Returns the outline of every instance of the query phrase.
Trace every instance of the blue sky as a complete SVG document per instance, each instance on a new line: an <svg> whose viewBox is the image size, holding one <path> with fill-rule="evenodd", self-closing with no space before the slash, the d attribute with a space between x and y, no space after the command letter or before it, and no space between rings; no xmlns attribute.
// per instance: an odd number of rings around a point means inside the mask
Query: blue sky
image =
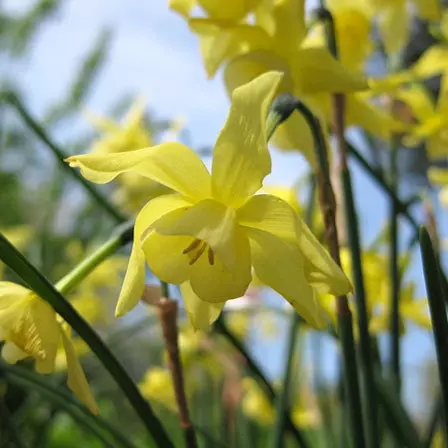
<svg viewBox="0 0 448 448"><path fill-rule="evenodd" d="M94 0L66 0L61 12L42 29L33 45L32 56L21 64L17 73L26 89L31 109L38 114L60 97L70 83L80 62L103 27L113 27L114 33L109 59L86 105L89 109L99 112L106 111L120 95L131 93L143 95L159 118L184 117L192 138L193 145L197 147L213 144L227 114L229 103L224 90L220 74L213 80L207 80L200 56L198 42L181 18L169 11L165 0ZM363 241L369 242L386 219L387 201L373 186L370 180L355 170L354 175L356 197L359 210ZM299 174L305 173L306 167L299 154L273 152L273 174L268 178L269 183L292 184ZM430 337L413 329L404 340L404 363L418 367L434 354ZM418 286L418 294L424 294L419 258L417 253L411 274ZM271 363L272 374L277 374L281 352L277 345L268 349L270 355L275 361ZM19 2L10 0L5 4L18 8L31 3L26 0ZM255 347L256 354L262 359L267 347ZM409 383L410 388L416 387L414 383Z"/></svg>

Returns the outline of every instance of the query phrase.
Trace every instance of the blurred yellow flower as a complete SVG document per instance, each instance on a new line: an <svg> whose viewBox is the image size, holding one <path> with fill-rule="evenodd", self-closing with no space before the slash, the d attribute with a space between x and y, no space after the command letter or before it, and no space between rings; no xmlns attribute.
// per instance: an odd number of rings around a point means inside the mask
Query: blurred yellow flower
<svg viewBox="0 0 448 448"><path fill-rule="evenodd" d="M24 358L31 357L35 359L35 368L38 373L44 374L54 372L58 347L62 345L66 359L68 374L68 386L79 399L83 403L95 414L99 412L98 408L78 359L68 331L63 327L67 325L61 323L51 306L31 291L19 285L8 282L0 282L0 341L5 341L2 351L2 356L7 362L14 363Z"/></svg>
<svg viewBox="0 0 448 448"><path fill-rule="evenodd" d="M434 103L430 94L422 85L412 85L396 92L395 97L409 106L413 115L417 121L417 125L412 128L409 134L403 140L404 144L412 147L425 142L427 152L430 159L442 158L448 156L448 152L447 148L448 140L448 75L444 75L442 79L440 92L437 104Z"/></svg>
<svg viewBox="0 0 448 448"><path fill-rule="evenodd" d="M446 208L448 208L448 169L446 169L431 167L428 171L428 177L430 181L434 184L442 187L439 193L438 197L441 204Z"/></svg>
<svg viewBox="0 0 448 448"><path fill-rule="evenodd" d="M274 423L275 419L275 411L273 407L254 379L247 377L243 379L242 383L244 394L241 405L243 413L248 417L258 422L263 425L270 425Z"/></svg>
<svg viewBox="0 0 448 448"><path fill-rule="evenodd" d="M146 373L139 385L141 391L144 397L145 397L149 400L154 400L173 411L177 411L174 388L172 381L171 373L168 369L160 367L151 367Z"/></svg>
<svg viewBox="0 0 448 448"><path fill-rule="evenodd" d="M152 146L154 142L144 122L145 104L141 99L137 99L124 119L122 124L111 119L94 115L90 113L87 115L89 120L103 135L95 141L91 149L91 153L103 155L118 153ZM137 212L149 197L154 197L171 192L171 190L150 179L144 178L135 175L131 173L125 173L119 180L119 188L116 194L116 200L125 208L133 212Z"/></svg>
<svg viewBox="0 0 448 448"><path fill-rule="evenodd" d="M72 167L80 167L83 175L93 182L106 183L122 173L131 171L151 178L175 190L176 194L162 196L150 201L139 214L136 221L132 252L116 312L119 317L135 307L143 293L145 272L144 259L158 277L167 283L180 284L189 318L196 329L205 329L218 317L226 300L242 296L250 283L252 265L259 279L284 296L305 320L319 328L326 326L326 320L317 301L313 287L335 294L343 294L352 289L349 281L291 207L279 198L269 195L253 195L261 188L263 180L272 168L266 141L265 122L269 106L282 78L279 72L268 72L234 91L229 116L214 148L212 176L194 152L181 144L167 143L151 148L108 156L90 155L73 156L67 159Z"/></svg>

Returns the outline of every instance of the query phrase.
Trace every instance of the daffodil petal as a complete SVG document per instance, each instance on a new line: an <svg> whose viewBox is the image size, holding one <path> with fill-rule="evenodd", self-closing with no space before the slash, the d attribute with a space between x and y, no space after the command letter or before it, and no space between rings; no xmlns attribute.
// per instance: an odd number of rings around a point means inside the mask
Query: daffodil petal
<svg viewBox="0 0 448 448"><path fill-rule="evenodd" d="M249 245L246 234L241 228L237 228L236 235L236 250L234 254L234 259L231 269L224 265L220 258L214 257L213 264L207 253L200 257L191 267L190 280L191 286L194 291L202 300L214 303L218 303L227 300L237 298L243 295L247 289L251 281L251 262Z"/></svg>
<svg viewBox="0 0 448 448"><path fill-rule="evenodd" d="M318 329L326 328L328 323L324 312L317 300L316 295L305 276L303 259L297 246L285 242L270 233L255 229L248 230L252 261L255 272L262 282L269 286L283 296L309 324Z"/></svg>
<svg viewBox="0 0 448 448"><path fill-rule="evenodd" d="M378 28L387 53L392 55L401 50L404 46L407 40L409 31L408 22L409 24L409 17L407 8L398 2L391 2L383 8L378 18Z"/></svg>
<svg viewBox="0 0 448 448"><path fill-rule="evenodd" d="M306 275L310 284L317 288L319 292L326 293L330 293L334 295L341 295L349 293L352 289L351 283L344 273L331 257L330 255L314 236L309 228L299 217L297 223L300 228L299 233L300 234L299 247L303 254L305 262L305 269Z"/></svg>
<svg viewBox="0 0 448 448"><path fill-rule="evenodd" d="M195 330L199 330L206 331L219 316L224 306L225 302L219 303L211 303L201 300L194 292L189 282L185 282L180 287L189 321Z"/></svg>
<svg viewBox="0 0 448 448"><path fill-rule="evenodd" d="M201 52L204 62L208 77L212 78L224 62L238 55L243 51L262 49L270 46L270 39L266 32L261 28L250 25L202 18L196 18L189 20L190 29L199 35Z"/></svg>
<svg viewBox="0 0 448 448"><path fill-rule="evenodd" d="M200 200L210 196L210 175L204 164L196 153L186 146L179 143L172 142L133 151L103 155L90 154L69 157L65 160L73 167L79 167L83 176L90 181L101 184L109 182L122 173L131 172L147 177L188 197Z"/></svg>
<svg viewBox="0 0 448 448"><path fill-rule="evenodd" d="M444 185L448 185L448 170L439 168L431 167L428 171L428 176L431 182L435 184Z"/></svg>
<svg viewBox="0 0 448 448"><path fill-rule="evenodd" d="M414 65L409 69L417 78L427 78L438 75L448 71L448 48L444 45L433 45L427 49Z"/></svg>
<svg viewBox="0 0 448 448"><path fill-rule="evenodd" d="M261 188L263 179L271 171L271 161L267 146L266 127L265 123L269 106L282 78L282 74L278 72L270 72L262 75L249 83L234 90L232 94L232 103L227 121L218 138L214 149L212 173L212 184L213 196L224 203L237 207L243 204L248 197Z"/></svg>
<svg viewBox="0 0 448 448"><path fill-rule="evenodd" d="M6 339L12 342L19 348L30 356L35 358L44 360L48 357L53 359L56 351L59 339L59 331L55 312L49 304L40 298L30 295L30 296L1 311L0 312L0 327L4 334Z"/></svg>
<svg viewBox="0 0 448 448"><path fill-rule="evenodd" d="M26 297L27 295L32 294L30 290L20 285L10 282L4 281L0 281L0 310L3 310Z"/></svg>
<svg viewBox="0 0 448 448"><path fill-rule="evenodd" d="M297 233L298 227L296 223L297 216L293 209L287 202L275 196L267 194L262 194L254 196L241 207L237 212L237 218L240 225L247 227L259 229L270 233L286 241L293 243L297 243L299 238Z"/></svg>
<svg viewBox="0 0 448 448"><path fill-rule="evenodd" d="M154 228L157 233L164 235L180 235L193 237L205 242L210 246L218 257L228 269L232 269L235 262L235 255L237 251L236 228L236 215L234 209L227 207L222 204L210 199L207 199L196 204L180 215L177 219L161 220L155 223Z"/></svg>
<svg viewBox="0 0 448 448"><path fill-rule="evenodd" d="M169 0L169 8L178 13L186 19L188 19L191 10L195 4L197 0Z"/></svg>
<svg viewBox="0 0 448 448"><path fill-rule="evenodd" d="M420 299L416 300L409 300L401 304L400 305L400 312L403 318L408 319L415 323L421 327L427 329L431 329L432 325L431 318L428 311L428 303L426 299Z"/></svg>
<svg viewBox="0 0 448 448"><path fill-rule="evenodd" d="M396 92L395 96L397 99L402 101L410 107L413 114L419 122L424 122L435 113L435 106L429 93L423 86L415 84L405 89L401 89Z"/></svg>
<svg viewBox="0 0 448 448"><path fill-rule="evenodd" d="M293 64L292 71L296 87L300 94L310 94L322 92L341 93L347 93L364 90L368 90L368 83L366 78L357 72L348 70L338 61L332 56L326 48L320 47L312 47L310 48L303 48L299 50Z"/></svg>
<svg viewBox="0 0 448 448"><path fill-rule="evenodd" d="M24 359L29 356L26 352L23 351L13 343L11 342L7 342L3 345L2 349L1 354L4 360L7 362L11 364L15 364L16 363L20 360Z"/></svg>
<svg viewBox="0 0 448 448"><path fill-rule="evenodd" d="M187 207L192 204L180 195L173 194L159 197L152 200L141 210L136 219L134 230L134 240L128 266L120 294L115 313L117 317L122 316L134 308L140 299L143 293L145 281L145 256L141 246L141 240L143 235L151 225L166 214L174 210Z"/></svg>
<svg viewBox="0 0 448 448"><path fill-rule="evenodd" d="M67 383L69 388L82 403L95 415L99 415L99 409L86 378L78 359L72 342L64 329L61 328L62 341L66 356L68 377Z"/></svg>
<svg viewBox="0 0 448 448"><path fill-rule="evenodd" d="M240 20L260 3L261 0L228 0L224 3L220 0L198 0L198 2L204 10L210 17L215 18L236 21L236 22Z"/></svg>

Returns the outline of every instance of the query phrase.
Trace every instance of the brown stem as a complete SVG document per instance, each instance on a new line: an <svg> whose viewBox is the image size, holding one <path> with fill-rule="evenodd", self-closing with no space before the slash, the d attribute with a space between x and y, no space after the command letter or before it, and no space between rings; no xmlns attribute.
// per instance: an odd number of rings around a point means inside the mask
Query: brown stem
<svg viewBox="0 0 448 448"><path fill-rule="evenodd" d="M169 361L169 365L172 375L176 401L178 406L181 426L184 432L186 448L197 448L197 443L194 429L190 420L184 384L182 365L179 354L178 339L177 314L178 311L177 302L167 298L162 298L159 303L160 317L163 335L167 349Z"/></svg>

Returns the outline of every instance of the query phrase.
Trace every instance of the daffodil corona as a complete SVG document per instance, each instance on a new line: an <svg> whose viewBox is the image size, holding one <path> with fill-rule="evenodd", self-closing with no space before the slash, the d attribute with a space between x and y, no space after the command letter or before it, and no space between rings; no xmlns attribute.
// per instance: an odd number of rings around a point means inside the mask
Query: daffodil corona
<svg viewBox="0 0 448 448"><path fill-rule="evenodd" d="M335 294L343 294L352 289L349 281L288 203L272 195L257 194L265 177L271 171L271 160L267 145L265 122L269 106L282 79L280 72L269 72L234 90L227 122L219 134L214 150L211 175L196 153L180 143L166 143L154 147L106 156L84 155L70 157L68 161L72 167L80 167L83 175L93 182L106 183L123 173L132 172L145 176L177 192L150 200L137 217L134 232L134 242L126 276L115 314L120 316L134 308L143 294L145 273L145 258L150 268L162 281L180 285L190 320L194 328L206 328L217 318L227 300L242 296L250 284L253 270L260 280L285 297L303 318L316 327L323 328L326 324L326 317L316 299L314 287Z"/></svg>

